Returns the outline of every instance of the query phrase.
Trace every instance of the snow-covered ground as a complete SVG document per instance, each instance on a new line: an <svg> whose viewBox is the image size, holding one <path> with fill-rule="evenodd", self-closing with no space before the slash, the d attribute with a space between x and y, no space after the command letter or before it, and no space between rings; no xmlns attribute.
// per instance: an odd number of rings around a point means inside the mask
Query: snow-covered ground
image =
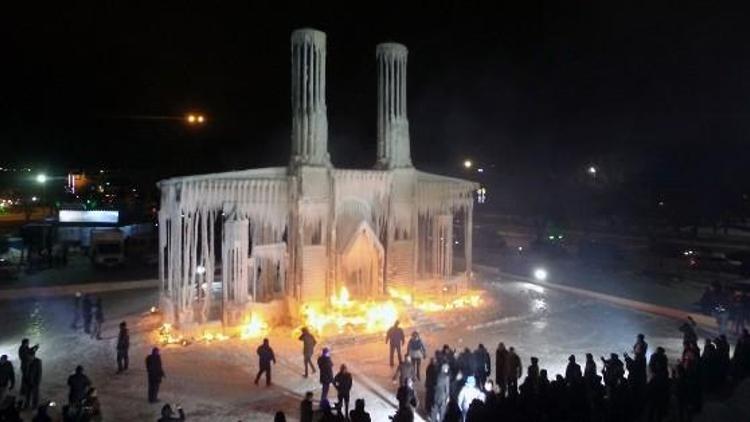
<svg viewBox="0 0 750 422"><path fill-rule="evenodd" d="M592 301L520 281L488 282L485 287L488 297L487 305L478 310L456 311L447 315L416 319L429 350L449 344L456 348L475 347L481 342L492 352L500 341L517 349L526 366L531 355L539 357L541 366L548 369L551 377L563 371L569 354L573 353L582 361L586 352L599 356L613 352L622 353L630 350L638 332L644 333L652 351L657 346L664 346L672 360L678 356L680 337L676 321ZM32 344L41 343L39 354L44 366L42 399L63 402L67 393L65 381L77 364L82 364L99 391L106 420L155 420L161 406L147 404L144 358L152 346L153 320L142 315L157 300L157 292L152 289L101 294L105 307L104 340L96 341L70 329L72 299L53 299L0 302L0 353L9 355L17 369L17 348L22 337L29 337ZM171 346L162 351L166 377L161 390L162 403L181 404L191 421L268 421L276 410L284 410L291 419L298 418L298 405L305 391L313 390L318 398L320 388L315 377L303 378L301 346L287 330L276 330L269 335L279 362L274 368L274 387L254 386L252 382L257 368L255 352L259 340L234 340L208 345ZM334 339L320 342L319 347L330 345L335 366L345 362L355 375L352 397L364 397L375 420L384 420L393 412L395 389L388 364L387 347L378 336L363 336L355 339ZM118 323L124 319L131 328L131 370L123 375L116 375L114 350Z"/></svg>

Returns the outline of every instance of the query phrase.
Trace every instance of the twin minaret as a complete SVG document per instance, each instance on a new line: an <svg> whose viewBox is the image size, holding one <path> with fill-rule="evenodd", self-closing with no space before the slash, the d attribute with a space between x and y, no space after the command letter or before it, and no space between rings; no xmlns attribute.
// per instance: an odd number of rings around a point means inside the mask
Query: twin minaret
<svg viewBox="0 0 750 422"><path fill-rule="evenodd" d="M328 139L328 127L325 97L326 34L315 29L300 29L293 32L291 38L292 72L291 91L292 113L292 165L328 166L330 162L327 145ZM377 168L388 169L411 167L410 146L406 99L406 74L408 50L405 46L395 43L378 44L376 50L378 82Z"/></svg>

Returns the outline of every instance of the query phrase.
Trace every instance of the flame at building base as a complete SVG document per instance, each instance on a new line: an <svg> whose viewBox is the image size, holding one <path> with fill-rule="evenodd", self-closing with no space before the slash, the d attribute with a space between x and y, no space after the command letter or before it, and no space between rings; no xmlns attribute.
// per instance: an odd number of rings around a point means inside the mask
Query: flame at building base
<svg viewBox="0 0 750 422"><path fill-rule="evenodd" d="M448 293L445 289L438 294L421 293L411 293L393 288L388 289L389 297L381 300L360 300L352 299L347 288L342 286L338 292L330 297L329 303L315 302L301 304L299 312L301 323L291 334L298 337L302 327L306 327L319 336L332 336L348 334L365 334L384 333L398 320L409 326L409 310L427 313L447 313L458 309L477 308L482 305L481 291L468 291L460 294ZM268 337L272 328L260 312L253 312L236 331L237 335L232 336L210 331L204 331L198 336L186 336L180 333L170 324L166 323L160 326L157 332L157 342L162 345L186 345L197 342L209 344L228 340L235 337L244 340Z"/></svg>

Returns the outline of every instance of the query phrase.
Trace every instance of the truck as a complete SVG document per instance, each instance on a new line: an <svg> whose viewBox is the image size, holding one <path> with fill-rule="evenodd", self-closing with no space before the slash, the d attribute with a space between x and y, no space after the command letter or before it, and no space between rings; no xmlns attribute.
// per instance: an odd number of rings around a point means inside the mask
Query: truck
<svg viewBox="0 0 750 422"><path fill-rule="evenodd" d="M125 261L124 236L122 232L118 229L96 229L91 231L90 244L90 257L93 264L98 267L114 267L122 265Z"/></svg>

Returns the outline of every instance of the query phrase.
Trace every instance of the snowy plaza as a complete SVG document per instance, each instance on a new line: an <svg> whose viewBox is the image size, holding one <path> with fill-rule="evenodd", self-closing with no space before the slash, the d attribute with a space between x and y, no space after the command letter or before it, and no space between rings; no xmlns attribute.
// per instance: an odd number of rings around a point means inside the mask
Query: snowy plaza
<svg viewBox="0 0 750 422"><path fill-rule="evenodd" d="M588 352L598 356L631 350L636 333L644 333L650 344L665 346L670 357L679 356L681 340L676 321L618 307L545 288L525 281L489 278L483 288L493 306L466 311L462 310L416 319L416 327L405 327L407 334L413 329L419 330L430 352L447 344L459 350L483 343L492 353L500 341L516 347L524 365L528 365L530 356L536 356L551 375L564 372L567 356L572 353L581 358ZM14 357L21 338L28 337L32 344L40 343L39 355L45 367L41 392L42 400L64 402L67 392L65 381L77 364L83 364L94 385L99 389L105 420L150 420L158 414L161 404L149 405L146 400L146 376L143 359L158 341L154 335L158 323L148 314L149 307L158 301L158 290L150 289L100 294L108 308L102 341L93 340L80 331L71 331L72 299L66 298L2 302L3 333L0 337L0 353ZM301 344L284 328L270 332L269 338L279 360L273 369L273 387L255 386L252 381L258 368L255 351L261 339L232 339L213 343L197 342L187 346L171 345L163 348L162 355L166 376L161 389L161 403L181 404L192 421L268 421L277 410L283 410L289 418L297 419L299 403L307 390L319 397L320 387L316 377L303 378ZM354 375L352 398L364 397L374 420L384 420L396 410L395 385L391 380L394 371L388 365L388 349L382 334L362 337L335 336L320 340L315 354L324 346L330 346L334 364L347 363ZM131 370L116 376L115 349L118 322L125 320L131 328ZM422 386L418 383L418 391L423 394Z"/></svg>

